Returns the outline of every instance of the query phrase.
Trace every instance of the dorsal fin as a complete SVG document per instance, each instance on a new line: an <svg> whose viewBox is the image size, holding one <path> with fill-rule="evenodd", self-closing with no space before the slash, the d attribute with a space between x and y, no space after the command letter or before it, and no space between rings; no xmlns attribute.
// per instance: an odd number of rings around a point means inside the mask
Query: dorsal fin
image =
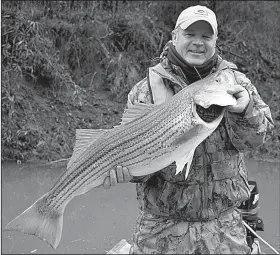
<svg viewBox="0 0 280 255"><path fill-rule="evenodd" d="M73 153L67 165L67 168L70 168L71 166L81 154L84 151L96 140L102 136L106 130L100 129L77 129L76 132L76 138L75 145L73 151Z"/></svg>
<svg viewBox="0 0 280 255"><path fill-rule="evenodd" d="M144 115L149 112L158 107L158 106L151 104L150 104L137 103L132 106L124 110L124 112L122 118L121 125L124 124L125 124L138 118Z"/></svg>

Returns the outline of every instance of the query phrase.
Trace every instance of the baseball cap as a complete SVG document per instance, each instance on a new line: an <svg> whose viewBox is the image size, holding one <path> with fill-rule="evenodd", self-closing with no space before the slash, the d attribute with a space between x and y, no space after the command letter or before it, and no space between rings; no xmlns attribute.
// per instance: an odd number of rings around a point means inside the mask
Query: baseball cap
<svg viewBox="0 0 280 255"><path fill-rule="evenodd" d="M185 29L192 24L197 21L203 20L204 21L208 22L211 26L213 30L215 35L219 34L217 28L218 26L215 13L211 10L208 8L204 6L196 5L197 6L192 6L182 11L177 20L175 28L179 26L183 29Z"/></svg>

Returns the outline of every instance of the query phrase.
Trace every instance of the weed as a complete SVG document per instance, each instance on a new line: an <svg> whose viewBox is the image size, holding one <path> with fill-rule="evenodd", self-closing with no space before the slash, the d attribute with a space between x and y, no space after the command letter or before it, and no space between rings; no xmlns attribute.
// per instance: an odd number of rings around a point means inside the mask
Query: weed
<svg viewBox="0 0 280 255"><path fill-rule="evenodd" d="M71 155L76 128L97 128L110 127L117 122L126 101L127 94L134 84L144 77L151 60L159 56L166 42L170 39L177 17L181 11L191 5L206 4L216 12L219 26L218 49L224 58L235 63L249 77L271 109L276 124L275 135L269 142L254 153L265 154L272 157L280 156L279 139L279 107L280 103L279 72L279 41L274 37L278 34L279 22L278 13L279 1L220 1L216 2L206 1L60 1L2 1L2 71L2 89L1 93L2 103L2 157L25 160L34 157L38 159L57 159ZM108 107L109 101L119 110L110 111Z"/></svg>

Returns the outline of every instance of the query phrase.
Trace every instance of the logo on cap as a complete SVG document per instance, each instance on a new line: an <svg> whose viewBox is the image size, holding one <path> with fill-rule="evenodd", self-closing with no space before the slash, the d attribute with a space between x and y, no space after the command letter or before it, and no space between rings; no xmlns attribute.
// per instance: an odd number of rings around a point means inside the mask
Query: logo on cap
<svg viewBox="0 0 280 255"><path fill-rule="evenodd" d="M204 15L208 15L208 14L205 10L201 9L196 10L194 12L195 14Z"/></svg>

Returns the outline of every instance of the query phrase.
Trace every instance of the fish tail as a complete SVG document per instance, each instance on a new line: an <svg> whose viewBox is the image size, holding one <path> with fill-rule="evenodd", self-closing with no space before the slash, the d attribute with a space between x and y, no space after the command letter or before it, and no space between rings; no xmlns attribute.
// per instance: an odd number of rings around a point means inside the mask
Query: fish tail
<svg viewBox="0 0 280 255"><path fill-rule="evenodd" d="M6 225L5 231L15 230L30 235L34 235L48 243L55 250L61 240L63 221L63 214L65 206L58 212L50 208L46 204L46 198L49 194L47 193L39 199L32 205L22 213Z"/></svg>

